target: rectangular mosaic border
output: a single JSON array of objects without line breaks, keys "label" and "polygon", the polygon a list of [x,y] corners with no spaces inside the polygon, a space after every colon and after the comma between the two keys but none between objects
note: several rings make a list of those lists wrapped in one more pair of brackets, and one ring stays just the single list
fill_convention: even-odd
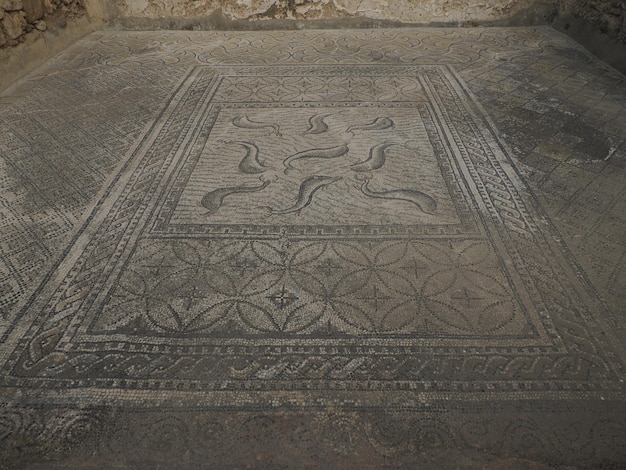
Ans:
[{"label": "rectangular mosaic border", "polygon": [[[271,377],[256,375],[258,383],[250,382],[254,375],[244,374],[211,386],[205,382],[204,388],[212,390],[244,389],[261,390],[339,390],[372,391],[373,384],[381,382],[386,390],[414,390],[461,391],[467,388],[484,386],[514,392],[521,390],[554,391],[623,390],[615,375],[621,368],[610,364],[616,357],[607,345],[607,355],[588,330],[588,325],[599,308],[585,288],[576,282],[575,270],[563,268],[568,256],[556,256],[557,260],[546,264],[544,259],[531,259],[535,246],[555,247],[529,221],[528,213],[520,197],[512,186],[507,186],[507,171],[502,168],[493,153],[479,163],[492,165],[492,172],[476,169],[476,159],[467,151],[462,157],[476,170],[470,174],[490,215],[499,223],[492,226],[526,280],[538,288],[554,322],[556,335],[572,348],[552,355],[550,349],[514,348],[498,356],[504,363],[498,361],[490,350],[448,348],[447,354],[471,354],[471,358],[457,357],[445,367],[443,363],[432,364],[432,376],[411,377],[410,372],[421,359],[411,357],[412,351],[379,350],[385,360],[394,353],[408,365],[394,376],[384,364],[373,367],[361,367],[373,351],[349,350],[328,380],[306,379],[306,374],[294,380],[288,367]],[[194,390],[200,385],[192,380],[183,383],[165,379],[134,380],[75,378],[64,380],[54,379],[46,375],[45,370],[50,368],[50,361],[57,361],[54,339],[63,329],[68,312],[56,309],[53,318],[38,318],[20,341],[3,368],[2,385],[37,388],[62,387],[76,388],[102,386],[122,389],[135,388],[141,389]],[[81,260],[72,267],[62,284],[67,286],[80,269],[87,266],[89,274],[81,279],[81,285],[90,285],[89,277],[121,254],[114,245],[94,247],[103,240],[90,240],[81,232],[74,245],[101,254],[97,259]],[[498,140],[492,135],[486,135],[484,125],[489,129],[488,121],[466,123],[442,111],[444,118],[455,126],[450,140],[458,145],[464,143],[465,133],[474,132],[485,139],[481,142],[489,149]],[[200,102],[211,82],[208,78],[201,87],[188,88],[175,96],[164,114],[169,116],[166,126],[180,126],[184,120],[172,121],[172,108],[189,111],[185,100]],[[289,358],[292,366],[302,359],[296,351],[258,350],[252,353],[268,361],[260,370],[273,370],[278,360]],[[150,205],[148,200],[132,206],[126,197],[114,197],[114,188],[106,197],[116,200],[111,211],[140,212]],[[59,289],[49,304],[71,306],[84,299],[85,293]],[[113,240],[113,235],[138,226],[138,221],[116,224],[95,212],[94,223],[108,222],[108,228],[101,227]],[[441,79],[439,85],[447,86],[450,93],[447,99],[453,100],[463,92],[461,83],[450,68],[445,70],[454,79],[448,83]],[[162,154],[145,155],[149,164],[146,169],[155,174],[168,165],[158,165]],[[471,97],[463,102],[470,114],[484,115]],[[502,187],[494,184],[494,180],[505,180],[505,188],[513,193],[510,199],[502,196]],[[162,360],[175,360],[166,348],[154,352]],[[163,141],[157,146],[162,149],[177,149],[177,141]],[[145,187],[125,187],[123,196],[137,191],[149,194]],[[355,371],[360,371],[368,386],[358,386]],[[43,306],[37,301],[31,305],[31,313]],[[187,129],[181,129],[178,139],[185,138]],[[14,375],[14,366],[27,373]],[[380,379],[373,378],[373,372],[383,373]],[[580,311],[580,305],[588,305],[585,312]],[[149,134],[144,139],[160,138]],[[343,367],[346,375],[336,372]],[[564,303],[562,295],[570,298]],[[225,352],[232,358],[232,351]]]}]

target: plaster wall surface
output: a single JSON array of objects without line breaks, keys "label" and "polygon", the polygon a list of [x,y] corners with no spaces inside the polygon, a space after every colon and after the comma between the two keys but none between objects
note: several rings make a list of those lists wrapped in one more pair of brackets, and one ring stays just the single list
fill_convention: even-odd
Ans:
[{"label": "plaster wall surface", "polygon": [[396,21],[407,23],[458,23],[496,21],[511,17],[521,12],[535,9],[538,4],[552,6],[556,5],[556,0],[551,0],[539,2],[535,0],[349,0],[209,0],[200,2],[188,0],[184,1],[166,0],[123,0],[114,3],[91,0],[87,4],[94,13],[106,16],[123,18],[134,17],[160,18],[169,17],[197,17],[205,16],[219,9],[229,20],[248,19],[320,19],[354,17],[360,17]]}]

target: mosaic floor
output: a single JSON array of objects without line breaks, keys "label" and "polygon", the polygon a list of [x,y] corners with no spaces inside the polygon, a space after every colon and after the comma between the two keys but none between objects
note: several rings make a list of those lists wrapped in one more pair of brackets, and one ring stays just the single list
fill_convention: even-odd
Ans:
[{"label": "mosaic floor", "polygon": [[626,464],[625,340],[626,280],[626,78],[602,65],[569,39],[547,28],[361,30],[280,32],[101,32],[90,35],[0,96],[0,464],[7,468],[232,468],[379,468],[420,465],[424,468],[541,468],[545,466],[616,467]]}]

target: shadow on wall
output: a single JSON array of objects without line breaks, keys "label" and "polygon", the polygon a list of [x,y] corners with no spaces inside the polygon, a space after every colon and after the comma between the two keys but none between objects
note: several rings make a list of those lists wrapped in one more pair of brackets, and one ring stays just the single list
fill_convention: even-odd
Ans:
[{"label": "shadow on wall", "polygon": [[601,59],[626,75],[626,1],[622,0],[560,0],[558,4],[558,11],[553,24],[555,28],[565,33],[580,43]]},{"label": "shadow on wall", "polygon": [[[255,26],[261,26],[263,20],[326,20],[342,18],[354,18],[423,25],[442,24],[456,25],[467,24],[481,24],[498,22],[504,25],[545,23],[547,18],[555,9],[557,0],[437,0],[433,1],[393,0],[231,0],[182,1],[176,0],[122,0],[115,2],[104,0],[86,0],[86,5],[91,15],[127,22],[135,20],[190,19],[206,18],[218,10],[222,13],[222,26],[216,21],[213,26],[241,27],[237,20],[255,21]],[[201,20],[197,26],[203,27]]]}]

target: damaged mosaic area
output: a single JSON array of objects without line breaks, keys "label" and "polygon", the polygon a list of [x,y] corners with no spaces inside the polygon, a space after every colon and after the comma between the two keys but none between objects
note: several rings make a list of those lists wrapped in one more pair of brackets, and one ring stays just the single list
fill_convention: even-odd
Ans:
[{"label": "damaged mosaic area", "polygon": [[[45,407],[50,424],[39,440],[53,443],[52,434],[72,437],[74,421],[58,410],[71,410],[98,439],[97,449],[116,447],[109,439],[139,439],[133,419],[145,429],[159,428],[158,408],[168,410],[169,427],[188,436],[198,423],[232,423],[210,439],[248,439],[255,423],[268,430],[309,429],[321,447],[327,433],[340,433],[330,421],[365,429],[332,455],[350,458],[358,445],[373,447],[378,456],[409,455],[443,446],[489,447],[489,453],[519,456],[518,440],[491,445],[504,431],[508,440],[526,425],[548,443],[562,438],[546,421],[521,425],[519,418],[548,410],[563,418],[563,430],[577,420],[569,410],[581,403],[590,417],[579,430],[577,442],[623,433],[623,426],[608,424],[603,406],[623,406],[623,345],[611,327],[615,313],[581,271],[580,252],[571,253],[535,193],[537,179],[518,163],[524,142],[506,132],[521,125],[508,122],[479,90],[500,65],[546,54],[543,43],[562,46],[555,34],[518,29],[511,37],[448,37],[437,30],[390,32],[330,33],[315,47],[284,44],[286,38],[300,34],[313,44],[320,33],[254,33],[258,44],[239,33],[218,33],[220,48],[201,45],[205,34],[167,33],[168,41],[150,46],[150,33],[97,33],[90,40],[101,45],[56,59],[70,70],[47,79],[61,85],[66,74],[93,74],[82,89],[86,96],[70,99],[72,88],[56,98],[77,113],[64,132],[83,134],[70,148],[50,146],[45,165],[67,169],[48,173],[49,185],[7,185],[13,201],[31,200],[29,212],[3,212],[7,228],[0,260],[11,274],[4,278],[0,384],[11,430],[7,442],[40,442],[24,431],[36,417],[28,407]],[[0,136],[9,181],[21,166],[15,156],[32,154],[18,127],[38,125],[7,94],[1,124],[12,131]],[[118,87],[99,114],[70,103]],[[46,227],[47,237],[30,247],[18,244],[33,227]],[[18,261],[37,254],[48,259],[48,270],[37,274],[37,264]],[[610,270],[609,288],[621,293],[619,264]],[[116,114],[131,97],[146,96],[126,112]],[[118,86],[137,74],[140,83],[127,89]],[[559,147],[579,153],[582,140]],[[484,430],[480,439],[458,419]],[[87,138],[90,125],[102,135],[101,141]],[[115,421],[127,423],[116,434],[108,431]],[[45,98],[46,88],[41,86],[31,99]],[[515,87],[512,97],[521,100],[524,91]],[[548,139],[533,149],[535,160]],[[407,42],[424,50],[417,57]],[[93,445],[82,437],[76,446]],[[212,463],[227,462],[225,453]]]}]

